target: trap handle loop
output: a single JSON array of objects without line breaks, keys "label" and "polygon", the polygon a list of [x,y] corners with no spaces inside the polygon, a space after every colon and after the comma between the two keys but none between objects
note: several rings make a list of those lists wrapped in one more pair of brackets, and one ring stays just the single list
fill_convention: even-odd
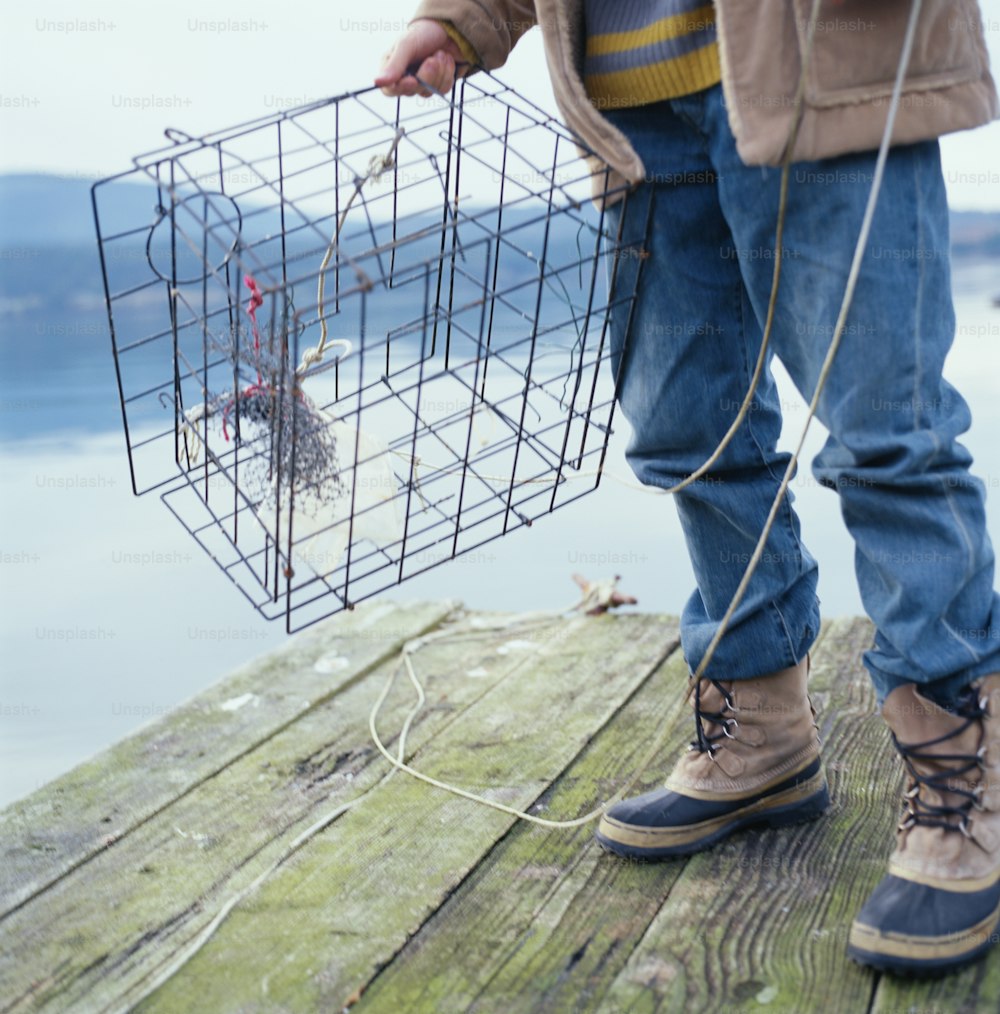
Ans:
[{"label": "trap handle loop", "polygon": [[164,129],[164,136],[175,145],[187,144],[196,141],[194,137],[186,132],[177,128],[169,127]]},{"label": "trap handle loop", "polygon": [[[406,69],[403,76],[407,76],[414,77],[420,85],[441,96],[441,92],[418,77],[417,72],[424,61],[423,60],[410,64]],[[464,70],[463,77],[479,69],[479,65],[470,62],[465,60],[455,60],[455,71]]]}]

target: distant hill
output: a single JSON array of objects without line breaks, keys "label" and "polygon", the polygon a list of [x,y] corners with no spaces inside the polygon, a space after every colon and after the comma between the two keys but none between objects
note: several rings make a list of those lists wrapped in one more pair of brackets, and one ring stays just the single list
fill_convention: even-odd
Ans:
[{"label": "distant hill", "polygon": [[[95,228],[90,193],[93,179],[36,174],[0,175],[0,246],[9,248],[28,244],[41,247],[91,244],[95,243]],[[153,219],[157,191],[152,185],[122,184],[117,189],[116,201],[121,208],[123,216],[134,220]]]},{"label": "distant hill", "polygon": [[[120,411],[88,179],[40,175],[0,175],[0,394],[0,439],[89,428],[108,432],[120,426]],[[139,287],[153,279],[147,256],[147,229],[157,218],[158,191],[150,184],[114,183],[99,188],[104,233],[134,230],[108,245],[106,263],[113,293],[139,292],[134,302],[115,304],[116,337],[127,342],[169,329],[169,303],[165,285],[142,291]],[[503,248],[506,296],[497,302],[496,331],[524,328],[525,317],[515,309],[523,293],[534,293],[543,229],[533,214],[508,207],[503,220],[510,245]],[[1000,212],[958,212],[952,215],[954,249],[964,270],[955,271],[956,284],[975,284],[976,299],[1000,296],[1000,278],[994,283],[994,264],[1000,264]],[[367,325],[371,334],[421,317],[424,288],[400,284],[370,303]],[[567,264],[589,256],[588,238],[576,216],[560,215],[548,235],[550,262]],[[128,369],[128,391],[147,391],[173,376],[169,348],[163,361],[157,347],[149,346]],[[314,271],[326,247],[325,234],[307,230],[286,242],[289,265],[308,255],[307,266]],[[483,271],[483,232],[474,224],[458,272],[476,282]],[[265,251],[276,226],[274,212],[255,215],[242,206],[244,236],[266,237],[254,252]],[[416,264],[440,252],[440,212],[425,235],[406,246],[406,255]],[[377,231],[380,245],[391,241],[390,226],[355,215],[359,244]],[[153,263],[167,268],[166,229],[148,247]],[[561,321],[559,283],[549,283],[545,300]],[[565,286],[583,285],[583,273],[573,269],[562,276]],[[416,215],[405,225],[410,235],[423,224]],[[596,215],[588,204],[577,213],[595,223]],[[151,412],[162,414],[164,408],[151,398]]]},{"label": "distant hill", "polygon": [[[27,245],[38,247],[88,245],[96,242],[91,199],[92,179],[39,174],[0,174],[0,247],[9,248]],[[1000,211],[958,211],[951,214],[953,252],[957,257],[970,258],[1000,257]],[[122,228],[134,227],[137,222],[153,221],[158,198],[155,186],[129,182],[114,184],[114,217],[121,220]],[[102,197],[108,202],[101,207],[103,217],[110,206],[110,185],[101,189]],[[114,228],[113,218],[108,224]]]},{"label": "distant hill", "polygon": [[952,252],[957,257],[1000,258],[1000,212],[970,211],[952,211],[951,216]]}]

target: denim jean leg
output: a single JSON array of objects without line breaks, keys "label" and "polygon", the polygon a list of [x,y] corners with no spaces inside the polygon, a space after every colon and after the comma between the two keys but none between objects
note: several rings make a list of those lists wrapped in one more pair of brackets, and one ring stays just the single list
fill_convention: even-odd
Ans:
[{"label": "denim jean leg", "polygon": [[[843,517],[855,542],[856,571],[863,603],[877,630],[875,645],[864,658],[881,702],[895,686],[912,682],[933,684],[938,692],[953,692],[985,673],[1000,671],[1000,599],[994,590],[994,553],[986,530],[984,484],[970,474],[971,455],[957,439],[971,424],[967,404],[941,374],[954,335],[946,196],[936,141],[891,149],[862,269],[841,345],[817,409],[830,437],[812,465],[816,480],[839,493]],[[873,177],[874,151],[793,166],[784,241],[785,260],[774,333],[775,349],[804,397],[811,398],[831,339]],[[745,167],[737,156],[718,89],[707,94],[703,110],[724,211],[742,250],[773,250],[780,171]],[[772,279],[765,258],[746,256],[740,266],[758,318],[763,316]]]},{"label": "denim jean leg", "polygon": [[[624,213],[625,238],[641,244],[650,203],[652,214],[640,287],[628,335],[624,308],[612,314],[613,366],[621,365],[619,401],[633,432],[627,451],[628,462],[642,483],[666,488],[680,482],[707,459],[727,431],[744,397],[760,345],[761,332],[742,281],[733,241],[718,205],[716,178],[698,131],[672,111],[670,102],[611,114],[610,118],[628,135],[647,165],[647,181],[611,217],[616,224]],[[682,644],[689,667],[697,668],[738,585],[759,536],[789,457],[775,449],[782,418],[773,379],[767,370],[749,416],[711,472],[674,497],[698,585],[682,612]],[[778,516],[763,559],[707,671],[719,680],[751,678],[792,665],[803,657],[819,629],[816,564],[800,542],[799,525],[789,498]],[[638,268],[640,259],[626,255],[619,269],[626,277]]]}]

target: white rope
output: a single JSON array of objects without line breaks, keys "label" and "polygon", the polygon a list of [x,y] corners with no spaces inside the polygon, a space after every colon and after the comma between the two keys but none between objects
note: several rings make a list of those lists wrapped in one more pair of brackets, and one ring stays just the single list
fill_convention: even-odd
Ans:
[{"label": "white rope", "polygon": [[[692,677],[690,686],[696,685],[709,664],[743,596],[763,553],[769,535],[795,469],[842,338],[861,267],[880,189],[906,70],[908,66],[922,0],[914,0],[906,33],[870,191],[830,346],[824,359],[800,438],[788,465],[753,553],[738,587],[701,662]],[[369,721],[372,737],[381,753],[397,768],[435,787],[538,825],[550,828],[573,828],[591,822],[621,798],[654,760],[667,737],[667,727],[661,729],[632,779],[601,806],[576,819],[561,821],[548,820],[504,805],[426,775],[390,754],[378,736],[376,721],[379,709],[390,691],[397,669],[373,708]],[[800,117],[798,117],[786,150],[779,210],[779,222],[783,221],[787,197],[787,171],[794,148]],[[810,52],[821,0],[813,1],[797,101],[802,102],[805,77],[806,56]],[[412,664],[413,648],[408,645],[403,650],[402,660],[417,694],[419,708],[426,696]],[[776,269],[769,302],[767,335],[773,316],[780,271]],[[693,479],[690,475],[684,482],[662,492],[676,492]],[[776,229],[776,241],[780,258],[781,230]],[[703,468],[722,452],[720,446]],[[748,404],[752,389],[742,407]]]},{"label": "white rope", "polygon": [[188,461],[191,467],[197,464],[204,446],[203,442],[197,428],[197,423],[206,417],[212,415],[211,410],[207,404],[201,403],[185,411],[180,423],[179,436],[184,443],[186,449]]},{"label": "white rope", "polygon": [[[394,767],[425,783],[460,797],[491,808],[524,821],[550,829],[570,829],[586,825],[601,816],[605,810],[623,798],[650,765],[668,738],[670,727],[663,725],[633,775],[599,806],[580,817],[563,820],[548,819],[495,801],[483,796],[439,780],[420,771],[402,760],[404,753],[403,732],[394,757],[388,750],[377,732],[377,718],[394,684],[400,668],[404,667],[417,696],[414,713],[421,709],[426,699],[424,688],[413,666],[412,657],[421,647],[448,632],[440,632],[407,644],[402,651],[401,663],[392,672],[369,715],[369,731],[379,751]],[[536,623],[538,619],[552,621],[561,619],[567,614],[558,611],[545,613],[529,614],[527,618],[519,617],[515,629],[522,630],[521,619]],[[586,602],[586,598],[572,609],[577,610]],[[508,623],[505,627],[484,629],[508,629],[512,626]]]}]

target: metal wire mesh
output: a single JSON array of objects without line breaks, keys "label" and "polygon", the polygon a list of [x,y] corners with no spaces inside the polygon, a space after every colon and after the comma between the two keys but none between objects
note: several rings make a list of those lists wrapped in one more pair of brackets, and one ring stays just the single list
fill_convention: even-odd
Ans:
[{"label": "metal wire mesh", "polygon": [[547,114],[488,74],[459,83],[451,96],[398,103],[371,89],[312,104],[198,139],[168,132],[173,145],[135,160],[135,169],[94,185],[93,201],[134,492],[158,491],[166,505],[261,613],[295,630],[515,529],[596,488],[611,432],[615,402],[608,328],[611,313],[630,314],[638,271],[619,272],[622,256],[634,256],[590,199],[592,169],[579,159],[576,140]]}]

